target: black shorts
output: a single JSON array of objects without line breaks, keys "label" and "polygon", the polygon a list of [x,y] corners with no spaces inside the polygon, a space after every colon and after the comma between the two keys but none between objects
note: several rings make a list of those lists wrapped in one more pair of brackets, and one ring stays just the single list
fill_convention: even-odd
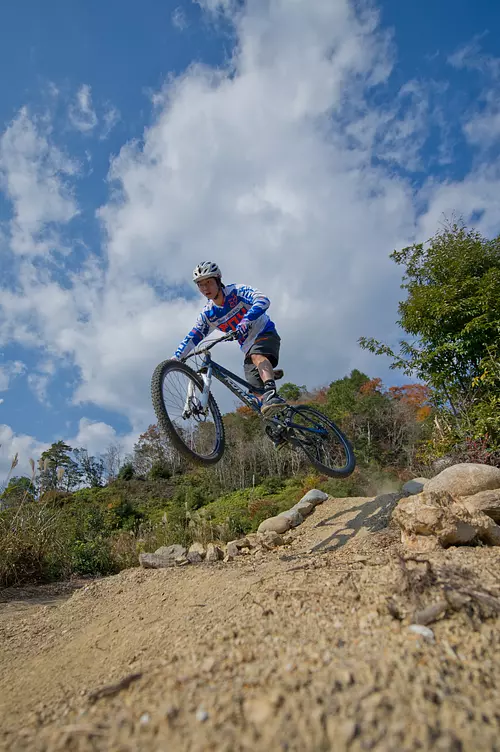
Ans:
[{"label": "black shorts", "polygon": [[267,357],[274,369],[278,364],[281,339],[276,331],[270,331],[259,336],[246,354],[244,362],[244,368],[245,378],[251,386],[257,389],[262,389],[263,383],[261,379],[257,368],[252,362],[250,356],[254,354],[260,354]]}]

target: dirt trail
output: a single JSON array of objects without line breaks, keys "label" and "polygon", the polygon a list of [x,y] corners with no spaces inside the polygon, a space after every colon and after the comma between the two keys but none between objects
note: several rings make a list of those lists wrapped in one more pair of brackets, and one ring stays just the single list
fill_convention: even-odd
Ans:
[{"label": "dirt trail", "polygon": [[[346,750],[500,750],[499,621],[487,596],[500,592],[500,549],[462,547],[427,556],[428,564],[402,563],[397,532],[386,525],[396,498],[390,494],[376,499],[329,499],[291,534],[290,544],[268,554],[241,556],[233,562],[160,570],[135,569],[86,585],[60,605],[8,611],[0,602],[0,749],[51,751],[110,750],[117,752],[295,750],[299,751]],[[444,581],[457,598],[460,587],[482,594],[482,600],[464,597],[432,626],[430,640],[408,630],[414,611],[442,598]]]}]

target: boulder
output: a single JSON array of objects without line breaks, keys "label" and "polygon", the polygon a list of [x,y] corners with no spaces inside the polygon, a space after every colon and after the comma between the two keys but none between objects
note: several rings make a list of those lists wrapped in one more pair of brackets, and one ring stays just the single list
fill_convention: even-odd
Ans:
[{"label": "boulder", "polygon": [[314,502],[305,500],[301,500],[292,508],[296,510],[304,517],[307,516],[313,511],[316,506]]},{"label": "boulder", "polygon": [[259,536],[262,547],[269,550],[284,544],[283,537],[274,531],[268,531],[263,533]]},{"label": "boulder", "polygon": [[277,516],[286,519],[290,522],[290,527],[296,527],[301,524],[304,520],[303,515],[294,507],[281,513]]},{"label": "boulder", "polygon": [[164,556],[154,553],[140,553],[139,556],[139,561],[140,565],[144,568],[149,568],[153,569],[164,568],[172,567],[176,565],[175,558]]},{"label": "boulder", "polygon": [[194,542],[190,547],[187,553],[187,559],[192,563],[200,563],[204,558],[206,554],[205,548],[202,544],[198,542]]},{"label": "boulder", "polygon": [[490,545],[500,545],[500,527],[482,512],[471,513],[467,508],[446,491],[439,493],[426,491],[420,494],[402,499],[393,511],[392,518],[402,530],[402,543],[415,551],[428,551],[440,546],[444,547],[469,543],[476,538]]},{"label": "boulder", "polygon": [[186,556],[187,550],[184,546],[177,544],[168,546],[163,546],[156,550],[155,554],[174,560],[182,556]]},{"label": "boulder", "polygon": [[406,496],[414,495],[420,493],[424,490],[424,486],[428,479],[421,477],[410,480],[405,483],[402,488],[402,493]]},{"label": "boulder", "polygon": [[479,511],[482,512],[491,518],[496,522],[500,522],[500,489],[498,490],[482,491],[471,496],[463,497],[460,500],[468,510],[472,513]]},{"label": "boulder", "polygon": [[425,492],[439,492],[446,491],[456,497],[471,496],[483,491],[489,490],[500,489],[500,469],[495,467],[476,463],[462,463],[451,466],[445,469],[425,484]]},{"label": "boulder", "polygon": [[299,503],[303,501],[311,502],[315,505],[322,503],[328,499],[328,494],[320,490],[316,489],[312,489],[304,495],[301,499]]},{"label": "boulder", "polygon": [[250,533],[245,536],[246,541],[248,542],[248,546],[252,549],[257,548],[260,544],[260,535],[257,533]]},{"label": "boulder", "polygon": [[226,556],[224,560],[226,560],[226,557],[230,557],[231,561],[234,557],[238,556],[240,550],[236,544],[236,541],[232,541],[227,543],[225,551],[226,551]]},{"label": "boulder", "polygon": [[259,525],[258,529],[258,533],[263,533],[268,531],[272,531],[277,533],[282,534],[286,532],[290,529],[292,525],[290,520],[280,515],[272,517],[265,520]]},{"label": "boulder", "polygon": [[223,559],[223,553],[221,548],[210,542],[207,546],[206,556],[205,558],[207,562],[215,562]]}]

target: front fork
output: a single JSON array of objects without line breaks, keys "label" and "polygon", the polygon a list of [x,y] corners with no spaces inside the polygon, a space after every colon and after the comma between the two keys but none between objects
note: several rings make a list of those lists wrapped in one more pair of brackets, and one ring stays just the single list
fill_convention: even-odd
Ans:
[{"label": "front fork", "polygon": [[201,396],[197,405],[195,401],[195,385],[193,381],[189,381],[183,415],[184,418],[190,417],[195,411],[195,414],[206,414],[210,393],[212,378],[212,365],[210,364],[205,372],[201,374],[204,385]]}]

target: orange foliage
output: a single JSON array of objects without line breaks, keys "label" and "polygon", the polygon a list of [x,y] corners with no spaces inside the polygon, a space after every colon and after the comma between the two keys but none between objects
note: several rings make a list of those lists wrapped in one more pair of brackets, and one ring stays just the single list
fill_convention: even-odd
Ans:
[{"label": "orange foliage", "polygon": [[418,408],[425,406],[429,399],[430,395],[430,389],[425,385],[416,383],[400,386],[394,386],[389,388],[389,391],[394,398],[404,403],[412,406]]},{"label": "orange foliage", "polygon": [[416,417],[417,422],[421,422],[425,421],[428,416],[430,415],[431,411],[431,407],[428,405],[424,405],[417,410]]},{"label": "orange foliage", "polygon": [[361,386],[359,390],[360,394],[365,395],[370,395],[380,391],[380,388],[382,384],[382,380],[379,378],[375,378],[366,382]]},{"label": "orange foliage", "polygon": [[407,385],[390,387],[389,392],[393,398],[415,409],[415,417],[418,422],[422,422],[431,414],[431,407],[428,403],[430,396],[430,389],[425,385],[416,383]]}]

